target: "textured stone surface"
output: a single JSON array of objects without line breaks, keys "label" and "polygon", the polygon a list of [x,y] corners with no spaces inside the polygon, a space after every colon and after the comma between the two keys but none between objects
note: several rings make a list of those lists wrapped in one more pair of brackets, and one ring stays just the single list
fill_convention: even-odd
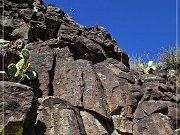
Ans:
[{"label": "textured stone surface", "polygon": [[148,117],[143,118],[135,122],[135,124],[133,126],[133,135],[141,135],[139,134],[148,135],[165,135],[163,134],[170,135],[174,135],[173,129],[171,125],[171,121],[170,120],[167,116],[160,113],[156,113],[154,114],[153,114]]},{"label": "textured stone surface", "polygon": [[122,50],[118,48],[116,41],[115,41],[107,31],[105,28],[99,26],[95,26],[90,28],[88,28],[84,33],[83,31],[83,35],[84,35],[88,36],[86,37],[94,41],[100,45],[104,49],[108,56],[108,57],[117,59],[118,60],[123,63],[128,67],[129,67],[129,65],[127,61],[129,61],[128,55]]},{"label": "textured stone surface", "polygon": [[[45,6],[44,2],[38,0],[36,4],[38,11],[34,12],[32,0],[5,0],[4,21],[0,14],[0,38],[4,36],[5,40],[0,39],[0,71],[3,70],[7,71],[7,66],[11,63],[17,63],[19,59],[19,52],[25,44],[31,55],[29,60],[30,64],[30,69],[37,72],[38,78],[32,81],[26,81],[22,82],[24,85],[6,81],[7,82],[0,81],[1,96],[5,97],[0,99],[1,119],[4,113],[5,123],[5,131],[11,131],[15,134],[15,126],[22,131],[24,135],[119,135],[171,135],[178,134],[180,130],[180,111],[179,72],[174,70],[170,67],[164,65],[153,74],[143,74],[143,72],[131,71],[129,67],[129,59],[127,54],[119,48],[116,42],[106,29],[100,26],[95,26],[88,28],[75,22],[72,17],[65,15],[64,11],[52,5]],[[5,112],[1,109],[4,105]],[[4,26],[5,32],[1,31]],[[2,121],[0,121],[2,130]],[[6,78],[8,81],[8,73]]]},{"label": "textured stone surface", "polygon": [[108,128],[108,124],[107,126],[105,122],[104,124],[103,121],[99,121],[96,117],[85,111],[81,111],[81,114],[83,121],[86,133],[88,134],[86,135],[96,135],[109,134],[108,130],[107,132]]},{"label": "textured stone surface", "polygon": [[53,6],[54,5],[49,5],[47,8],[45,16],[46,19],[45,22],[47,26],[47,31],[48,31],[47,35],[48,37],[46,38],[50,39],[53,38],[57,38],[58,34],[58,32],[59,28],[63,21],[63,18],[65,14],[62,10],[58,8]]},{"label": "textured stone surface", "polygon": [[[26,116],[30,110],[33,100],[33,93],[31,88],[27,86],[18,83],[10,82],[0,81],[0,96],[1,94],[0,103],[0,119],[1,117],[0,126],[0,132],[8,123],[13,122],[24,122]],[[3,117],[3,121],[2,119]]]},{"label": "textured stone surface", "polygon": [[38,74],[38,80],[35,82],[34,82],[33,86],[36,91],[41,91],[42,94],[39,95],[43,95],[48,96],[48,95],[50,92],[50,73],[53,67],[53,64],[54,56],[53,52],[48,52],[46,53],[31,53],[31,57],[29,61],[30,61],[31,65],[31,69],[37,72]]},{"label": "textured stone surface", "polygon": [[75,106],[80,106],[85,108],[96,112],[101,114],[101,115],[107,117],[106,98],[104,95],[104,91],[100,82],[95,72],[92,68],[92,64],[89,62],[85,60],[77,60],[75,61],[65,62],[60,65],[57,65],[55,69],[55,75],[53,84],[54,88],[54,96],[65,99]]},{"label": "textured stone surface", "polygon": [[130,120],[120,115],[113,115],[112,118],[114,126],[115,129],[123,134],[132,134],[133,132],[133,122]]},{"label": "textured stone surface", "polygon": [[77,116],[76,112],[72,106],[65,101],[51,98],[43,101],[43,103],[39,108],[38,115],[35,126],[35,133],[39,135],[43,134],[50,135],[64,135],[66,134],[73,135],[77,134],[78,135],[82,132],[80,132],[79,124],[77,118],[78,117],[80,117],[81,116]]},{"label": "textured stone surface", "polygon": [[[100,79],[102,83],[103,87],[106,91],[107,101],[109,107],[108,111],[112,114],[120,113],[121,109],[125,109],[127,114],[128,113],[131,114],[131,111],[133,109],[130,109],[132,105],[131,95],[129,90],[128,79],[126,76],[120,76],[119,74],[120,72],[124,72],[125,74],[129,74],[119,69],[125,70],[123,66],[123,65],[119,67],[115,65],[118,65],[118,61],[117,64],[110,63],[114,60],[111,59],[97,64],[94,67],[94,68]],[[127,71],[129,70],[127,69],[126,69]],[[121,65],[120,63],[119,65]],[[128,112],[129,110],[130,112]]]}]

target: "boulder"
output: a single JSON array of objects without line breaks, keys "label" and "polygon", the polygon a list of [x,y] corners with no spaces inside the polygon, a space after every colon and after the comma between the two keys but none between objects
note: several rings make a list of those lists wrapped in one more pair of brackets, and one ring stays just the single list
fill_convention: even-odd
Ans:
[{"label": "boulder", "polygon": [[82,34],[84,36],[93,41],[97,43],[103,48],[106,53],[108,57],[117,59],[117,60],[121,62],[128,67],[129,67],[129,58],[127,54],[122,50],[119,48],[118,47],[117,43],[107,31],[104,27],[99,26],[95,25],[97,26],[91,27],[85,30]]},{"label": "boulder", "polygon": [[88,135],[100,135],[105,134],[103,135],[109,134],[110,131],[113,130],[113,127],[110,127],[110,125],[108,125],[108,121],[98,120],[98,117],[97,117],[86,111],[81,111],[80,113],[83,120],[83,125],[84,123],[85,130],[87,134]]},{"label": "boulder", "polygon": [[148,135],[173,135],[175,134],[172,127],[171,123],[170,118],[165,115],[164,115],[160,113],[156,113],[149,116],[150,117],[145,117],[136,121],[132,122],[134,123],[133,126],[133,135],[141,135],[139,134]]},{"label": "boulder", "polygon": [[[18,127],[23,129],[25,133],[29,128],[33,128],[31,126],[36,117],[34,112],[36,111],[36,105],[37,101],[35,100],[34,95],[32,91],[32,88],[28,87],[28,86],[17,83],[4,81],[0,81],[0,94],[3,95],[1,99],[0,97],[0,118],[4,118],[2,119],[4,120],[0,121],[0,133],[3,129],[4,132],[11,133],[11,129],[9,132],[8,129],[10,129],[17,124]],[[30,127],[28,127],[24,124],[27,123],[27,118],[28,120],[28,126]],[[16,128],[14,132],[20,130]],[[30,117],[29,119],[26,117]]]},{"label": "boulder", "polygon": [[[2,96],[0,106],[0,114],[4,119],[4,123],[0,120],[0,129],[9,134],[40,135],[62,135],[66,134],[71,135],[169,135],[178,134],[180,130],[180,116],[179,111],[180,94],[179,90],[180,86],[179,72],[168,66],[162,65],[157,71],[152,74],[144,74],[143,72],[130,70],[129,61],[129,57],[123,50],[119,48],[116,42],[106,29],[100,26],[95,26],[88,28],[75,22],[72,17],[68,16],[61,9],[51,5],[45,6],[42,0],[6,0],[4,3],[4,18],[0,15],[0,49],[0,74],[1,80],[6,79],[1,77],[6,74],[7,68],[10,63],[17,63],[19,60],[19,53],[24,46],[30,51],[31,56],[29,60],[30,66],[30,70],[36,71],[38,76],[35,80],[20,82],[27,85],[23,85],[15,82],[0,81],[0,88]],[[35,4],[37,10],[33,9]]]},{"label": "boulder", "polygon": [[63,18],[65,14],[62,10],[52,5],[48,5],[45,16],[45,21],[47,28],[47,39],[56,38],[58,37],[58,32],[59,28],[63,21]]},{"label": "boulder", "polygon": [[[125,109],[127,114],[131,114],[131,112],[128,112],[128,108],[130,109],[129,111],[133,109],[131,109],[131,104],[132,100],[130,99],[131,97],[129,89],[128,78],[120,76],[119,73],[122,72],[125,74],[129,74],[125,72],[120,70],[120,67],[116,66],[112,63],[113,59],[109,59],[95,65],[94,64],[94,68],[101,81],[107,97],[108,108],[109,108],[108,110],[110,114],[116,114],[120,115],[121,110],[124,109]],[[122,65],[122,70],[124,70],[124,68]],[[120,63],[119,65],[121,65]]]},{"label": "boulder", "polygon": [[104,91],[102,87],[101,83],[95,72],[92,68],[92,64],[89,62],[85,60],[81,60],[62,62],[58,62],[58,57],[57,59],[57,63],[55,69],[55,74],[53,83],[54,91],[54,96],[65,99],[65,100],[69,101],[72,105],[77,106],[84,107],[84,108],[95,112],[100,114],[101,116],[106,117],[107,117],[106,98],[105,94],[104,96]]},{"label": "boulder", "polygon": [[39,100],[41,104],[39,107],[38,112],[36,113],[38,113],[35,126],[35,130],[34,134],[40,135],[44,134],[49,135],[55,134],[53,135],[62,135],[66,134],[73,135],[86,135],[86,133],[84,127],[82,123],[82,118],[81,118],[79,110],[72,105],[68,102],[62,99],[60,99],[53,97],[47,97],[45,98],[40,98]]}]

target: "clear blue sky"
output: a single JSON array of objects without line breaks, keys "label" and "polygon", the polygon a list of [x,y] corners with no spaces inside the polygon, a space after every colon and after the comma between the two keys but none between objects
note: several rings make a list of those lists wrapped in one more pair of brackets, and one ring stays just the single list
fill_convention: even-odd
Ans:
[{"label": "clear blue sky", "polygon": [[152,58],[154,54],[160,51],[162,47],[175,46],[175,0],[44,0],[45,4],[51,3],[63,10],[71,16],[72,16],[77,23],[84,25],[88,27],[94,26],[96,24],[100,25],[106,28],[108,31],[118,43],[119,47],[126,51],[130,55],[144,54],[149,53]]}]

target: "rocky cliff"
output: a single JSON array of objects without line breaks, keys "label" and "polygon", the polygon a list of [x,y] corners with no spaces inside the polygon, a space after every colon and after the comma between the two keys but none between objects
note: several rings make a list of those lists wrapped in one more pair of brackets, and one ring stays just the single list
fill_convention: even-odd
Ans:
[{"label": "rocky cliff", "polygon": [[[172,135],[180,133],[180,112],[179,103],[180,99],[175,86],[177,81],[175,76],[171,79],[171,83],[167,80],[167,76],[165,77],[159,74],[145,74],[130,70],[128,55],[122,50],[118,46],[116,42],[106,30],[105,28],[98,26],[87,28],[75,22],[70,16],[66,16],[62,10],[52,5],[45,6],[42,1],[26,0],[6,0],[4,4],[4,10],[1,8],[0,28],[1,32],[0,37],[4,39],[0,41],[1,46],[0,59],[0,71],[7,70],[7,66],[11,63],[17,63],[20,59],[18,54],[20,49],[25,45],[29,49],[31,56],[29,61],[31,65],[31,70],[38,72],[38,79],[31,81],[24,81],[20,83],[11,82],[6,78],[1,76],[0,87],[0,92],[2,96],[0,99],[0,115],[2,120],[0,122],[0,134],[11,135],[19,134],[28,135]],[[33,10],[36,4],[38,11]]]}]

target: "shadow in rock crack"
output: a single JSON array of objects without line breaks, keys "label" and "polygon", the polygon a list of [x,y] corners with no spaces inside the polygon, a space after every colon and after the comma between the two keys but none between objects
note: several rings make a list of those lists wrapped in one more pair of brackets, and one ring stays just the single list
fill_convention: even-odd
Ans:
[{"label": "shadow in rock crack", "polygon": [[33,92],[35,96],[35,97],[39,98],[42,97],[42,89],[41,91],[40,86],[39,79],[36,79],[32,81],[31,84],[32,89],[33,87]]},{"label": "shadow in rock crack", "polygon": [[40,135],[45,135],[46,129],[47,129],[46,125],[42,122],[38,120],[36,124],[35,125],[35,134]]},{"label": "shadow in rock crack", "polygon": [[32,101],[32,103],[30,109],[26,115],[23,125],[23,131],[22,135],[35,135],[34,131],[35,127],[35,123],[37,118],[37,112],[39,104],[38,101],[37,97],[34,97]]},{"label": "shadow in rock crack", "polygon": [[49,78],[48,89],[48,94],[49,96],[53,96],[54,95],[54,91],[53,84],[55,72],[56,62],[56,55],[54,55],[53,62],[53,64],[51,70],[48,71]]}]

